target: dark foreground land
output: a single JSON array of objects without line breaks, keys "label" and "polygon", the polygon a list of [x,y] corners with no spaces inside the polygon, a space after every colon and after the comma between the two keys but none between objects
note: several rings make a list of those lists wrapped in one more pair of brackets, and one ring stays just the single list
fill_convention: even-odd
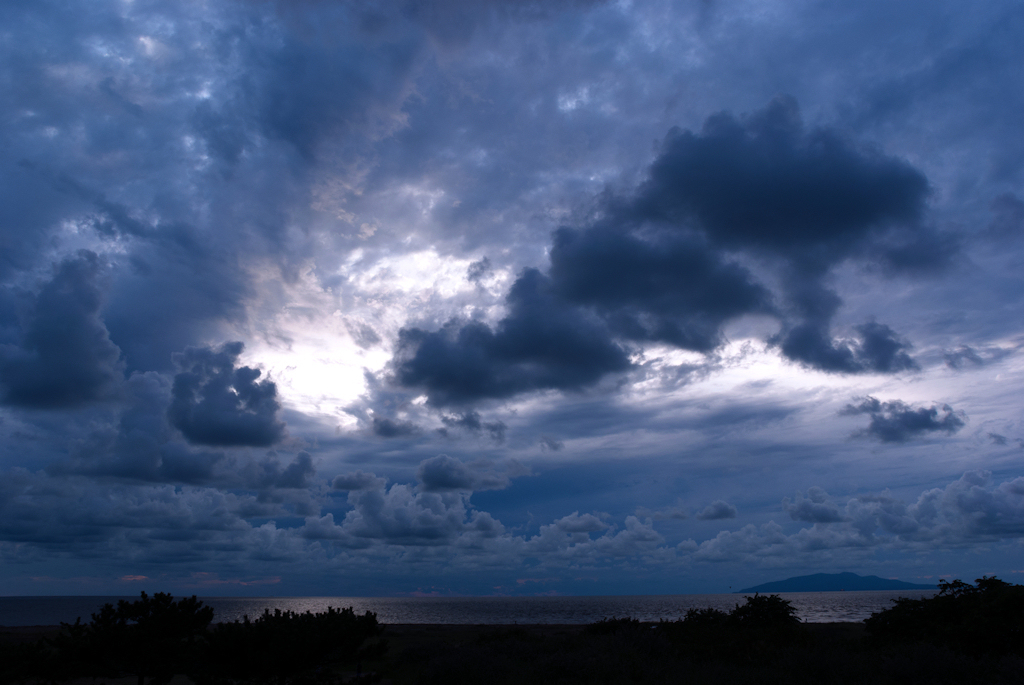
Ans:
[{"label": "dark foreground land", "polygon": [[340,685],[344,683],[444,684],[621,683],[840,683],[1024,683],[1024,588],[985,577],[974,586],[957,581],[944,585],[938,597],[919,600],[904,599],[862,623],[804,624],[794,619],[792,606],[777,596],[755,596],[730,612],[693,609],[678,621],[650,624],[622,617],[587,625],[378,625],[372,613],[360,617],[347,610],[318,614],[266,614],[252,622],[210,625],[201,603],[181,607],[165,595],[122,606],[93,617],[93,623],[59,628],[0,629],[0,682],[142,685],[242,685]]}]

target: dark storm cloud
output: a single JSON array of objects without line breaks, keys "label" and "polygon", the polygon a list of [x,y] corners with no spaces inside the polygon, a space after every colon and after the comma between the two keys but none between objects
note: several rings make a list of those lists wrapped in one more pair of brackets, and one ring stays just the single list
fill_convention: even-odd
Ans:
[{"label": "dark storm cloud", "polygon": [[[22,163],[41,184],[46,184],[64,196],[64,204],[69,206],[63,220],[77,226],[79,233],[93,232],[100,245],[108,241],[117,241],[123,248],[115,251],[107,316],[107,327],[126,358],[128,370],[169,370],[171,353],[195,342],[195,335],[210,332],[212,322],[243,318],[242,298],[250,294],[248,278],[233,256],[262,242],[238,240],[252,225],[233,207],[232,230],[208,232],[189,207],[199,200],[173,180],[179,160],[158,144],[161,137],[176,135],[173,104],[158,119],[147,119],[145,144],[131,135],[137,123],[127,123],[123,132],[106,141],[115,151],[109,153],[130,160],[146,159],[146,174],[132,169],[130,178],[90,178],[91,168],[58,171],[58,162]],[[210,179],[204,202],[217,195],[220,214],[234,201],[235,186],[221,178]],[[111,194],[125,196],[121,184],[128,182],[156,193],[159,197],[149,205],[130,195],[126,201],[111,200]],[[88,130],[100,124],[86,117],[72,125]],[[262,201],[282,200],[286,191],[261,194]],[[109,184],[109,191],[96,190],[99,179]],[[264,212],[264,230],[273,212]]]},{"label": "dark storm cloud", "polygon": [[917,554],[927,548],[922,545],[962,548],[965,543],[1017,539],[1024,533],[1024,477],[992,485],[990,472],[971,471],[945,487],[927,490],[909,504],[886,493],[850,498],[843,508],[828,500],[824,492],[816,488],[809,489],[807,497],[798,496],[796,501],[783,500],[783,505],[794,519],[816,524],[787,536],[778,524],[771,522],[758,527],[750,524],[736,531],[724,531],[696,547],[693,558],[705,561],[753,561],[769,557],[784,558],[850,549],[854,550],[878,547],[911,549]]},{"label": "dark storm cloud", "polygon": [[267,473],[273,473],[274,477],[269,480],[269,486],[278,488],[301,489],[310,487],[312,478],[316,472],[311,455],[304,451],[300,451],[289,465],[279,472],[272,468]]},{"label": "dark storm cloud", "polygon": [[830,501],[826,492],[817,486],[809,488],[806,495],[798,494],[792,501],[787,498],[783,499],[782,504],[783,510],[787,512],[793,520],[815,523],[837,523],[847,519],[834,502]]},{"label": "dark storm cloud", "polygon": [[919,369],[918,365],[907,353],[910,345],[898,337],[890,327],[873,321],[853,327],[858,336],[851,340],[836,340],[831,338],[826,324],[819,322],[800,324],[787,331],[781,339],[780,348],[785,356],[794,361],[825,371],[843,373],[890,373]]},{"label": "dark storm cloud", "polygon": [[234,367],[243,349],[241,342],[223,344],[219,349],[205,348],[189,348],[174,359],[182,371],[175,375],[168,417],[172,425],[179,429],[191,443],[221,446],[268,446],[284,438],[285,426],[276,416],[280,407],[275,383],[267,380],[257,381],[262,372],[250,367]]},{"label": "dark storm cloud", "polygon": [[841,413],[847,415],[868,414],[870,418],[869,426],[860,433],[887,443],[901,443],[928,433],[941,432],[953,434],[966,424],[966,414],[961,411],[956,411],[946,404],[915,408],[899,400],[883,402],[873,397],[867,397],[856,405],[848,405]]},{"label": "dark storm cloud", "polygon": [[176,439],[167,421],[167,409],[171,396],[171,384],[168,378],[156,373],[134,373],[124,384],[125,405],[116,424],[97,428],[86,437],[73,443],[70,462],[60,462],[49,467],[48,471],[55,474],[74,473],[142,481],[198,484],[212,481],[214,467],[224,459],[223,453],[194,449]]},{"label": "dark storm cloud", "polygon": [[[855,144],[832,129],[805,129],[795,100],[781,96],[759,111],[739,119],[726,112],[709,117],[700,133],[672,130],[647,175],[631,198],[606,194],[596,220],[579,228],[563,227],[553,232],[549,275],[528,269],[516,282],[506,299],[511,311],[494,332],[482,323],[450,324],[437,333],[413,328],[402,330],[395,377],[403,386],[425,388],[432,404],[457,404],[548,388],[570,390],[593,384],[607,373],[627,369],[624,353],[616,353],[614,340],[662,342],[707,354],[723,344],[722,326],[746,314],[768,314],[783,320],[783,330],[771,340],[787,358],[810,367],[836,373],[896,373],[919,368],[909,354],[910,344],[886,324],[870,321],[854,327],[852,337],[835,337],[831,323],[843,300],[822,282],[831,267],[850,257],[877,261],[889,272],[913,273],[948,262],[943,240],[922,224],[928,186],[925,177],[907,163]],[[727,251],[760,254],[782,263],[782,306],[751,272],[726,255]],[[568,329],[555,344],[556,321],[584,320],[596,314],[606,329],[587,322],[589,344]],[[479,278],[485,263],[471,267],[470,278]]]},{"label": "dark storm cloud", "polygon": [[1020,345],[1007,348],[997,346],[981,345],[976,346],[960,345],[957,349],[944,352],[943,356],[946,364],[950,369],[962,370],[972,366],[980,367],[999,361],[1020,349]]},{"label": "dark storm cloud", "polygon": [[908,343],[900,339],[895,332],[889,326],[873,322],[869,322],[854,327],[859,337],[856,354],[859,361],[865,370],[883,373],[890,373],[907,370],[917,369],[919,365],[905,352],[911,347]]},{"label": "dark storm cloud", "polygon": [[[259,508],[252,496],[221,492],[216,489],[190,486],[118,484],[105,485],[77,476],[54,478],[21,470],[16,470],[0,483],[0,539],[28,544],[37,550],[48,550],[90,564],[106,562],[123,563],[129,559],[134,568],[151,564],[162,569],[172,568],[179,564],[209,563],[225,553],[246,558],[289,542],[280,538],[273,525],[256,528],[244,520],[243,510]],[[290,550],[295,554],[300,551],[294,544]]]},{"label": "dark storm cloud", "polygon": [[551,526],[561,532],[570,534],[585,533],[587,534],[608,529],[609,525],[601,520],[593,514],[586,514],[580,515],[577,510],[572,513],[553,522]]},{"label": "dark storm cloud", "polygon": [[[228,455],[223,451],[206,449],[188,444],[171,424],[168,408],[174,401],[174,385],[168,376],[156,372],[134,373],[125,383],[123,407],[116,421],[93,429],[86,436],[71,441],[70,459],[49,464],[45,471],[56,476],[73,474],[125,481],[200,485],[257,490],[263,502],[281,503],[289,498],[275,491],[283,489],[304,490],[313,486],[316,472],[312,457],[308,452],[300,451],[290,463],[282,464],[276,453],[271,452],[261,459],[254,459],[245,451]],[[289,501],[299,509],[307,505],[301,498],[291,497]],[[241,430],[237,421],[221,428],[236,431]]]},{"label": "dark storm cloud", "polygon": [[696,239],[662,234],[647,239],[612,228],[599,227],[581,231],[563,227],[555,231],[550,255],[551,265],[550,275],[556,291],[569,303],[596,308],[614,333],[627,339],[661,341],[686,349],[707,352],[721,345],[721,326],[730,319],[749,313],[768,313],[772,311],[770,293],[757,283],[746,269],[728,261]]},{"label": "dark storm cloud", "polygon": [[893,239],[881,239],[869,249],[869,259],[876,260],[882,272],[887,276],[936,276],[954,264],[963,247],[963,239],[959,235],[928,230],[923,230],[912,236],[899,236]]},{"label": "dark storm cloud", "polygon": [[507,428],[505,423],[501,421],[484,422],[477,411],[467,411],[460,414],[450,415],[442,415],[441,420],[445,427],[438,430],[442,435],[449,436],[449,429],[459,430],[471,433],[479,434],[485,431],[497,442],[503,442]]},{"label": "dark storm cloud", "polygon": [[463,462],[445,455],[440,456],[424,461],[420,466],[417,472],[417,478],[422,484],[425,490],[430,491],[463,490],[473,490],[476,478]]},{"label": "dark storm cloud", "polygon": [[984,361],[977,351],[970,346],[966,345],[962,345],[958,348],[944,353],[945,364],[949,367],[955,369],[960,369],[969,364],[977,366],[982,366]]},{"label": "dark storm cloud", "polygon": [[347,503],[352,508],[337,525],[331,512],[321,517],[309,517],[301,533],[307,539],[330,540],[342,547],[364,549],[380,544],[416,547],[445,545],[457,541],[459,545],[478,547],[481,540],[494,538],[505,532],[503,526],[487,512],[473,511],[469,505],[469,491],[475,488],[489,489],[505,487],[508,483],[509,474],[500,475],[481,464],[470,466],[444,455],[420,463],[421,486],[417,488],[402,483],[385,487],[385,479],[360,472],[339,476],[335,480],[335,489],[348,491]]},{"label": "dark storm cloud", "polygon": [[356,471],[351,473],[338,475],[333,479],[331,484],[333,489],[345,491],[352,491],[378,489],[383,489],[386,484],[386,480],[371,473],[365,473],[361,471]]},{"label": "dark storm cloud", "polygon": [[[842,373],[876,372],[889,373],[916,368],[904,342],[887,325],[870,322],[857,327],[857,341],[834,340],[830,322],[843,301],[820,281],[831,266],[851,257],[880,260],[889,272],[918,272],[947,263],[955,245],[921,225],[929,184],[921,173],[903,161],[858,146],[831,129],[805,129],[794,99],[782,97],[742,120],[726,112],[709,117],[700,133],[674,130],[666,138],[646,180],[632,200],[612,202],[605,221],[631,223],[654,221],[702,231],[711,244],[732,250],[748,250],[781,258],[787,263],[783,290],[795,322],[789,323],[777,341],[785,356],[813,368]],[[766,310],[747,277],[746,311]],[[740,299],[731,315],[745,311]]]},{"label": "dark storm cloud", "polygon": [[112,343],[100,314],[103,297],[98,281],[103,267],[100,258],[93,252],[80,251],[76,256],[65,260],[56,268],[53,277],[32,300],[23,319],[21,337],[16,343],[0,346],[0,382],[3,388],[3,400],[6,404],[30,408],[49,409],[73,407],[115,397],[123,378],[120,350]]},{"label": "dark storm cloud", "polygon": [[[296,33],[286,36],[277,50],[263,52],[257,61],[263,69],[252,96],[258,103],[260,124],[267,136],[288,141],[305,157],[312,158],[316,152],[318,143],[326,136],[373,125],[374,108],[390,101],[397,102],[405,93],[406,75],[419,51],[417,41],[393,22],[387,22],[379,28],[390,28],[395,34],[374,35],[374,31],[351,31],[353,25],[348,8],[338,6],[307,17],[301,8],[285,15],[298,25]],[[233,153],[237,142],[217,134],[213,143]],[[348,34],[343,40],[319,38],[323,30],[329,27]],[[368,37],[373,48],[372,53],[364,42]]]},{"label": "dark storm cloud", "polygon": [[936,489],[923,493],[914,509],[919,517],[928,521],[937,505],[949,519],[956,518],[959,530],[965,537],[995,538],[1006,537],[1018,537],[1024,535],[1024,476],[992,486],[991,473],[986,471],[969,472],[943,490]]},{"label": "dark storm cloud", "polygon": [[521,468],[514,467],[511,472],[499,472],[485,464],[468,464],[444,454],[423,461],[418,467],[416,476],[425,492],[433,492],[487,490],[503,489],[509,485],[512,476],[526,474]]},{"label": "dark storm cloud", "polygon": [[805,130],[796,101],[782,96],[742,121],[725,112],[708,118],[699,134],[674,129],[665,139],[661,151],[631,208],[636,217],[675,222],[696,219],[714,242],[728,247],[764,250],[804,261],[832,263],[863,247],[867,239],[894,224],[913,227],[920,221],[928,188],[926,177],[905,162],[857,147],[835,131],[825,129]]},{"label": "dark storm cloud", "polygon": [[204,234],[203,230],[184,223],[159,225],[149,240],[136,246],[129,258],[121,263],[113,279],[114,289],[110,298],[108,325],[112,337],[124,351],[130,370],[173,370],[172,354],[196,343],[196,339],[211,336],[224,321],[240,321],[246,318],[245,299],[253,294],[249,280],[232,255],[241,248],[225,236],[215,238]]},{"label": "dark storm cloud", "polygon": [[519,393],[543,389],[580,390],[597,382],[606,374],[627,369],[630,365],[626,352],[614,342],[600,322],[560,300],[553,291],[551,280],[535,269],[527,269],[517,279],[506,298],[509,314],[493,329],[480,321],[463,324],[453,321],[435,333],[416,328],[401,329],[399,340],[399,353],[394,363],[396,380],[404,386],[424,388],[432,405],[463,404],[486,398],[505,398]]},{"label": "dark storm cloud", "polygon": [[379,437],[388,438],[408,437],[417,433],[420,429],[416,424],[410,421],[404,421],[382,417],[374,416],[372,422],[372,432]]},{"label": "dark storm cloud", "polygon": [[831,333],[831,320],[842,305],[842,300],[836,292],[823,286],[816,275],[808,276],[795,269],[790,269],[784,286],[795,323],[790,324],[770,341],[777,344],[786,357],[810,367],[835,372],[855,373],[864,370],[863,364],[857,359],[856,345],[846,341],[834,340]]},{"label": "dark storm cloud", "polygon": [[564,449],[564,442],[561,441],[551,436],[546,435],[542,435],[539,440],[539,443],[542,450],[556,452]]},{"label": "dark storm cloud", "polygon": [[737,512],[735,507],[722,500],[717,500],[696,514],[695,518],[699,520],[719,520],[736,518]]}]

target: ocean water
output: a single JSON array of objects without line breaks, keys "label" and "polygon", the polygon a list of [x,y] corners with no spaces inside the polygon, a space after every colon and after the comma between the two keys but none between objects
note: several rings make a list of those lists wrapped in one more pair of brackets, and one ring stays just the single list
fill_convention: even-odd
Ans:
[{"label": "ocean water", "polygon": [[[631,617],[644,621],[677,620],[689,609],[710,607],[728,611],[744,600],[745,594],[700,594],[695,595],[547,597],[465,597],[445,598],[283,597],[277,598],[201,597],[202,601],[214,609],[216,622],[240,620],[245,616],[256,618],[266,609],[321,612],[330,607],[352,607],[358,613],[373,611],[382,624],[585,624],[613,617]],[[806,622],[858,622],[883,609],[889,608],[897,597],[919,598],[934,595],[935,591],[890,591],[778,593],[793,604],[800,619]],[[119,599],[135,600],[139,597],[0,597],[0,626],[56,625],[62,622],[73,623],[78,616],[85,622],[106,603],[115,603]]]}]

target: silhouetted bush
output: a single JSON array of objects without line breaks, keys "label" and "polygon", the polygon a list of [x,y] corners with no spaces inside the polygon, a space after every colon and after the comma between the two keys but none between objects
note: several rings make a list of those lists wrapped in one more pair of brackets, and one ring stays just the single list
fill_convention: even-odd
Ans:
[{"label": "silhouetted bush", "polygon": [[672,622],[662,622],[659,626],[673,642],[681,654],[697,659],[748,658],[764,658],[763,652],[770,651],[774,654],[778,645],[795,640],[794,630],[800,623],[790,602],[775,595],[764,596],[756,594],[747,598],[743,605],[738,604],[728,613],[714,608],[690,609],[682,619]]},{"label": "silhouetted bush", "polygon": [[865,621],[868,633],[879,643],[897,643],[922,642],[969,653],[1017,654],[1024,657],[1024,586],[1009,584],[994,577],[983,577],[976,580],[976,586],[957,580],[939,583],[940,592],[932,598],[914,599],[900,598],[894,601],[894,607],[874,614]]},{"label": "silhouetted bush", "polygon": [[712,608],[689,608],[682,620],[689,626],[695,629],[708,629],[712,630],[726,626],[729,620],[730,614],[720,610]]},{"label": "silhouetted bush", "polygon": [[[274,685],[341,682],[335,669],[352,664],[359,671],[360,660],[380,658],[387,649],[386,642],[378,639],[383,629],[372,612],[357,616],[352,608],[338,610],[331,608],[322,613],[266,612],[256,620],[219,624],[209,630],[214,611],[193,597],[175,602],[171,596],[160,592],[151,597],[142,592],[140,601],[107,604],[87,623],[64,624],[58,637],[32,645],[3,645],[0,656],[20,659],[19,667],[0,666],[3,683],[30,680],[60,681],[84,677],[120,677],[126,674],[136,675],[139,685],[158,685],[176,674],[188,674],[196,684],[265,683]],[[359,682],[373,682],[364,676]]]},{"label": "silhouetted bush", "polygon": [[614,634],[624,629],[634,629],[640,626],[639,620],[627,617],[621,618],[611,617],[613,618],[603,618],[599,621],[587,625],[584,630],[587,634],[596,635]]},{"label": "silhouetted bush", "polygon": [[106,603],[98,613],[93,613],[90,624],[82,624],[80,617],[74,624],[62,623],[62,633],[51,642],[56,658],[50,666],[51,677],[93,676],[116,677],[126,673],[136,676],[140,685],[150,676],[156,683],[168,680],[175,674],[190,670],[197,658],[203,637],[213,617],[213,608],[205,607],[195,596],[175,602],[170,594],[158,593],[150,597],[143,591],[140,599],[133,602],[119,600],[117,606]]},{"label": "silhouetted bush", "polygon": [[781,598],[777,595],[768,595],[764,596],[756,594],[752,597],[747,597],[744,605],[737,605],[729,614],[730,622],[734,623],[742,629],[777,632],[782,631],[787,632],[800,623],[796,615],[796,610],[789,601]]},{"label": "silhouetted bush", "polygon": [[271,684],[331,682],[337,679],[332,669],[346,665],[358,666],[361,660],[379,658],[387,649],[387,643],[379,640],[365,646],[367,641],[380,635],[383,629],[377,622],[376,614],[368,612],[359,617],[352,608],[340,609],[328,608],[327,613],[298,613],[276,609],[272,614],[268,609],[257,619],[218,624],[208,635],[207,659],[191,676],[200,685],[221,685],[225,683],[264,683]]}]

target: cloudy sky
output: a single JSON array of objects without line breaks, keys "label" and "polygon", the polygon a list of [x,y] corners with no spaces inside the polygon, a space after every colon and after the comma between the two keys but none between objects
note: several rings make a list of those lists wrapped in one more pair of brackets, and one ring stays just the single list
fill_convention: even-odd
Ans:
[{"label": "cloudy sky", "polygon": [[926,582],[991,574],[1024,583],[1024,273],[1024,9],[1019,2],[750,0],[516,1],[23,0],[0,4],[0,583],[4,594],[133,594],[141,590],[207,595],[616,594],[717,592],[804,573],[850,571]]}]

